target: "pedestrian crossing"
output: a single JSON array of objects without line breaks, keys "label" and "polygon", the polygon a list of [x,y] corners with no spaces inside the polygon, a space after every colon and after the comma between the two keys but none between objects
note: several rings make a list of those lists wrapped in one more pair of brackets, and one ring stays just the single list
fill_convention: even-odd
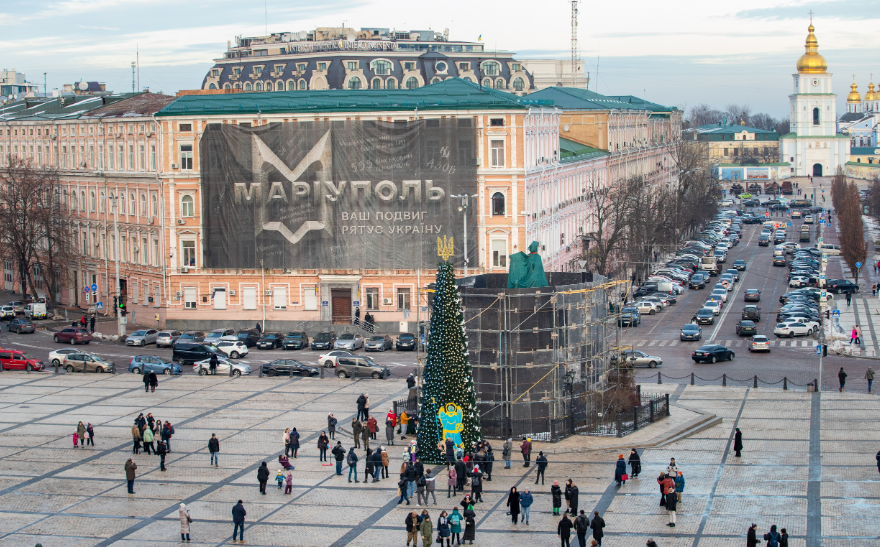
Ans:
[{"label": "pedestrian crossing", "polygon": [[[705,339],[698,342],[690,341],[683,342],[679,340],[635,340],[631,342],[623,342],[624,345],[630,345],[636,348],[667,347],[672,347],[680,345],[694,345],[694,347],[698,347],[703,344],[719,344],[730,348],[747,347],[748,338],[723,340],[721,339]],[[784,339],[769,340],[770,347],[807,348],[814,348],[816,344],[815,340],[809,339],[794,340]]]}]

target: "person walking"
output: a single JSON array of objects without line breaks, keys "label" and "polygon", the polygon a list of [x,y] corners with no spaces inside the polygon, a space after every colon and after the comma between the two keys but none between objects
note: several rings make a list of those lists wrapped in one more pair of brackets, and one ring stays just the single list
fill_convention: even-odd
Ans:
[{"label": "person walking", "polygon": [[562,490],[559,485],[558,480],[554,480],[553,484],[551,487],[552,513],[554,515],[559,515],[560,513],[562,498]]},{"label": "person walking", "polygon": [[389,473],[388,469],[390,461],[387,451],[384,446],[379,448],[381,452],[380,457],[382,465],[382,478],[389,479]]},{"label": "person walking", "polygon": [[546,457],[541,450],[539,451],[539,455],[536,461],[537,472],[535,484],[538,485],[538,479],[540,478],[542,486],[544,483],[544,477],[548,461]]},{"label": "person walking", "polygon": [[626,474],[626,462],[623,458],[623,455],[619,455],[618,459],[616,463],[615,474],[615,480],[618,487],[625,483],[627,477]]},{"label": "person walking", "polygon": [[135,494],[133,487],[136,476],[136,472],[137,466],[130,457],[124,465],[127,483],[128,494]]},{"label": "person walking", "polygon": [[510,489],[507,501],[508,512],[511,516],[513,524],[518,524],[518,521],[520,512],[520,495],[515,486]]},{"label": "person walking", "polygon": [[151,392],[155,392],[155,390],[158,384],[158,378],[155,372],[156,371],[151,371],[149,375],[149,382],[150,390]]},{"label": "person walking", "polygon": [[[370,402],[370,398],[369,394],[364,394],[365,398],[364,411],[364,416],[363,418],[364,422],[369,422],[368,421],[370,416],[369,414]],[[365,427],[366,427],[366,423],[365,423]]]},{"label": "person walking", "polygon": [[570,547],[570,540],[571,530],[574,526],[573,522],[564,514],[557,526],[557,530],[558,536],[561,541],[561,547]]},{"label": "person walking", "polygon": [[448,518],[450,526],[450,542],[454,542],[458,545],[461,545],[461,523],[463,519],[457,508],[459,507],[454,507]]},{"label": "person walking", "polygon": [[781,538],[776,525],[771,525],[770,531],[764,534],[763,538],[767,543],[767,547],[779,547],[779,542]]},{"label": "person walking", "polygon": [[352,481],[352,474],[354,474],[354,482],[357,483],[358,482],[357,473],[357,467],[358,457],[355,452],[355,448],[351,447],[346,457],[346,462],[349,468],[348,481],[350,484]]},{"label": "person walking", "polygon": [[527,487],[525,489],[519,496],[519,504],[521,508],[522,517],[521,518],[521,522],[523,522],[527,525],[529,524],[530,508],[534,501],[534,498]]},{"label": "person walking", "polygon": [[530,463],[531,442],[530,438],[523,437],[523,441],[520,447],[524,462],[524,467],[529,467]]},{"label": "person walking", "polygon": [[847,292],[845,297],[848,309],[850,307],[851,303],[852,296],[850,292]]},{"label": "person walking", "polygon": [[[872,296],[876,296],[877,292],[877,285],[878,284],[874,283],[872,285]],[[875,273],[876,275],[876,264],[874,265]]]},{"label": "person walking", "polygon": [[395,433],[394,431],[396,424],[396,415],[390,410],[386,417],[385,428],[386,440],[389,444],[393,446]]},{"label": "person walking", "polygon": [[289,436],[290,446],[290,451],[294,458],[298,458],[298,450],[300,446],[300,435],[297,430],[295,426],[290,432]]},{"label": "person walking", "polygon": [[513,446],[512,442],[512,438],[508,438],[506,442],[502,445],[502,457],[505,462],[505,469],[511,469],[511,457]]},{"label": "person walking", "polygon": [[411,499],[416,491],[416,482],[418,478],[418,474],[416,468],[412,462],[408,461],[405,465],[405,469],[403,471],[404,478],[407,480],[407,497]]},{"label": "person walking", "polygon": [[360,309],[361,308],[357,307],[356,308],[354,316],[354,324],[355,326],[359,325],[360,321]]},{"label": "person walking", "polygon": [[845,391],[845,386],[847,375],[847,374],[843,369],[843,367],[841,367],[839,372],[838,373],[838,377],[840,386],[839,388],[839,392],[841,392]]},{"label": "person walking", "polygon": [[465,529],[462,538],[463,541],[469,541],[472,546],[475,539],[475,535],[476,523],[475,519],[476,515],[472,505],[469,505],[463,514],[465,521]]},{"label": "person walking", "polygon": [[354,445],[353,448],[360,448],[360,444],[361,434],[363,427],[356,417],[352,421],[351,425],[352,429],[352,433],[354,441]]},{"label": "person walking", "polygon": [[483,474],[480,470],[479,466],[475,465],[472,472],[468,474],[471,478],[472,498],[475,503],[482,502],[482,480]]},{"label": "person walking", "polygon": [[139,454],[141,437],[139,428],[136,421],[131,430],[133,441],[133,454]]},{"label": "person walking", "polygon": [[258,322],[257,321],[255,328],[257,330],[258,334],[262,334],[262,325]]},{"label": "person walking", "polygon": [[367,449],[365,457],[365,462],[364,483],[366,484],[371,476],[373,477],[373,482],[377,482],[376,473],[375,457],[372,449]]},{"label": "person walking", "polygon": [[331,412],[327,417],[328,428],[328,432],[330,440],[335,440],[336,426],[338,422]]},{"label": "person walking", "polygon": [[360,421],[361,419],[366,420],[367,418],[365,410],[366,401],[366,397],[364,393],[361,393],[357,400],[356,399],[357,413],[356,420]]},{"label": "person walking", "polygon": [[586,547],[586,535],[590,528],[590,520],[583,510],[580,510],[580,514],[574,519],[574,526],[579,547]]},{"label": "person walking", "polygon": [[855,337],[856,335],[855,341],[856,345],[860,345],[861,343],[861,339],[862,335],[861,330],[859,325],[854,326]]},{"label": "person walking", "polygon": [[371,437],[371,433],[367,425],[365,423],[361,428],[361,439],[363,443],[365,450],[369,450],[369,441]]},{"label": "person walking", "polygon": [[155,453],[159,455],[160,459],[160,471],[164,472],[167,470],[165,466],[165,460],[167,453],[167,449],[166,445],[164,441],[160,440],[157,445]]},{"label": "person walking", "polygon": [[485,455],[485,459],[482,468],[485,472],[487,482],[492,480],[491,476],[494,463],[494,453],[486,442],[487,448]]},{"label": "person walking", "polygon": [[758,542],[756,532],[757,528],[757,524],[752,523],[748,530],[747,535],[747,547],[758,547]]},{"label": "person walking", "polygon": [[685,486],[685,479],[683,476],[683,472],[679,471],[677,476],[674,477],[675,489],[677,499],[678,503],[682,501],[682,496]]},{"label": "person walking", "polygon": [[742,433],[740,429],[736,428],[734,439],[734,446],[733,446],[735,453],[735,457],[741,457],[741,452],[743,448]]},{"label": "person walking", "polygon": [[670,521],[667,526],[672,527],[676,527],[676,517],[677,497],[674,479],[667,474],[663,483],[666,490],[666,508],[668,512]]},{"label": "person walking", "polygon": [[594,511],[594,516],[590,525],[591,530],[592,528],[593,539],[601,546],[602,542],[602,538],[604,535],[604,531],[605,523],[604,519],[600,517],[598,511]]},{"label": "person walking", "polygon": [[451,547],[451,542],[450,538],[451,534],[449,519],[447,511],[442,511],[438,519],[438,537],[437,542],[442,546],[444,538],[446,543],[446,547]]},{"label": "person walking", "polygon": [[147,454],[155,453],[155,449],[153,443],[155,439],[154,435],[152,431],[149,427],[145,427],[142,434],[143,445],[144,453]]},{"label": "person walking", "polygon": [[335,459],[336,467],[336,476],[343,476],[342,469],[342,464],[345,459],[346,454],[344,449],[342,446],[341,441],[337,441],[336,445],[331,451]]},{"label": "person walking", "polygon": [[404,472],[401,472],[398,484],[399,497],[398,504],[399,504],[406,500],[406,505],[410,505],[410,502],[408,492],[409,488],[408,486],[409,482],[406,478]]},{"label": "person walking", "polygon": [[428,501],[429,495],[433,501],[433,505],[436,506],[437,504],[435,492],[436,481],[436,477],[433,475],[432,470],[428,469],[425,473],[423,477],[425,481],[425,492],[424,497],[425,505],[428,506]]},{"label": "person walking", "polygon": [[243,536],[245,521],[246,511],[243,505],[243,500],[238,500],[237,504],[232,509],[232,515],[234,527],[232,538],[232,543],[236,543],[235,536],[237,531],[239,535],[238,543],[244,544]]},{"label": "person walking", "polygon": [[181,526],[181,541],[190,541],[190,525],[192,521],[191,517],[190,512],[184,503],[180,503],[179,508],[179,515]]},{"label": "person walking", "polygon": [[95,329],[96,319],[94,315],[91,317],[89,321],[90,327],[90,331],[93,335],[95,333]]},{"label": "person walking", "polygon": [[405,525],[407,533],[407,540],[406,545],[409,547],[411,540],[414,547],[418,547],[418,542],[419,518],[417,512],[414,511],[409,513],[405,519]]},{"label": "person walking", "polygon": [[94,447],[94,429],[91,423],[88,423],[86,428],[86,432],[88,436],[86,444]]},{"label": "person walking", "polygon": [[170,441],[172,437],[175,432],[173,426],[167,421],[165,421],[161,431],[161,439],[165,442],[167,452],[171,452]]},{"label": "person walking", "polygon": [[212,433],[212,437],[208,442],[208,447],[210,455],[210,465],[219,466],[219,451],[220,449],[219,440],[216,435]]},{"label": "person walking", "polygon": [[875,374],[871,366],[869,366],[865,374],[865,378],[868,382],[868,392],[869,394],[873,393],[872,384],[873,384],[874,374]]},{"label": "person walking", "polygon": [[82,421],[80,421],[77,426],[77,432],[79,439],[80,445],[82,448],[85,444],[86,428]]},{"label": "person walking", "polygon": [[630,477],[633,478],[637,477],[641,471],[641,466],[640,457],[636,449],[632,448],[628,461],[630,465]]},{"label": "person walking", "polygon": [[266,488],[267,484],[270,474],[269,470],[265,461],[264,460],[258,470],[257,477],[259,485],[259,490],[262,495],[266,495]]},{"label": "person walking", "polygon": [[421,519],[420,527],[420,531],[422,538],[423,542],[423,546],[431,545],[433,536],[433,523],[431,522],[430,515],[424,512]]},{"label": "person walking", "polygon": [[326,433],[322,431],[317,442],[317,444],[319,451],[319,461],[323,462],[327,462],[327,452],[329,448],[329,443],[330,441]]}]

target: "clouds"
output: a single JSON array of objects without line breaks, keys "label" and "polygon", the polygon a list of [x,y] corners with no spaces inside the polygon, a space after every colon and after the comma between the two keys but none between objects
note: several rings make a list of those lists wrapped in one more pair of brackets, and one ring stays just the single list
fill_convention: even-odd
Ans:
[{"label": "clouds", "polygon": [[811,2],[794,5],[783,5],[743,10],[735,14],[737,18],[777,21],[784,20],[803,20],[808,16],[811,10],[817,20],[827,19],[860,20],[868,20],[877,19],[877,15],[880,11],[880,0],[862,0],[856,1],[833,0],[829,1]]}]

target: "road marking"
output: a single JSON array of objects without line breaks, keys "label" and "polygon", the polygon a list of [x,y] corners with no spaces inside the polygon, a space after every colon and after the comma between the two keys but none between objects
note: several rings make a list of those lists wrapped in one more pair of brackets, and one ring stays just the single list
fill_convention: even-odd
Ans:
[{"label": "road marking", "polygon": [[666,345],[668,341],[666,340],[662,340],[664,341],[660,341],[659,346],[664,346]]},{"label": "road marking", "polygon": [[677,340],[672,340],[669,344],[670,347],[673,346],[677,345],[680,342]]},{"label": "road marking", "polygon": [[642,341],[638,342],[637,346],[641,347],[641,346],[645,345],[646,342],[645,341]]}]

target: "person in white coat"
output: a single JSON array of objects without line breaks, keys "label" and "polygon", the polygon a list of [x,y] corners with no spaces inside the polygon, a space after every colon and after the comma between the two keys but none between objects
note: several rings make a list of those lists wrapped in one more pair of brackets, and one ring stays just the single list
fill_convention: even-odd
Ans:
[{"label": "person in white coat", "polygon": [[191,517],[189,511],[184,503],[180,503],[179,512],[180,521],[181,525],[181,541],[190,541],[190,529]]}]

